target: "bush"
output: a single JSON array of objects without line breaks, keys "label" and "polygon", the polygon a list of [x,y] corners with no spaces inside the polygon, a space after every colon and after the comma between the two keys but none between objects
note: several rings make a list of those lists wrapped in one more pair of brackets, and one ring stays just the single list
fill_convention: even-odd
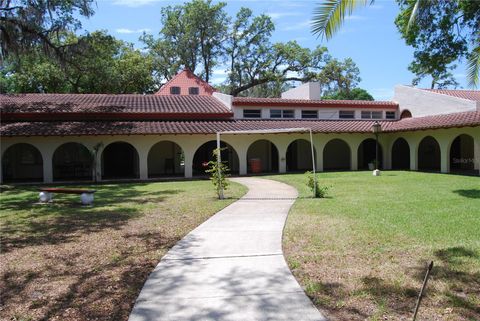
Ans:
[{"label": "bush", "polygon": [[310,171],[305,173],[307,176],[307,185],[313,193],[315,193],[314,197],[317,198],[325,198],[330,187],[328,186],[320,186],[318,180],[318,178],[315,182],[315,178],[312,172],[311,173]]}]

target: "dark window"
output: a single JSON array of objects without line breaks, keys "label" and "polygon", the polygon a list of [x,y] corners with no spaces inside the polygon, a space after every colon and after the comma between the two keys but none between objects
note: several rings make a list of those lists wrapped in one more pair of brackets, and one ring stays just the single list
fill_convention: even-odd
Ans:
[{"label": "dark window", "polygon": [[274,109],[270,109],[270,118],[294,118],[294,110],[286,110]]},{"label": "dark window", "polygon": [[180,87],[174,86],[172,87],[170,87],[170,94],[175,95],[179,95],[181,92]]},{"label": "dark window", "polygon": [[371,111],[362,111],[361,114],[361,118],[364,119],[370,119],[372,118]]},{"label": "dark window", "polygon": [[372,113],[372,119],[382,119],[382,112],[380,111],[374,111],[370,112]]},{"label": "dark window", "polygon": [[276,109],[271,109],[270,112],[270,118],[282,118],[282,110]]},{"label": "dark window", "polygon": [[199,87],[189,87],[189,95],[199,95]]},{"label": "dark window", "polygon": [[348,111],[343,110],[339,111],[339,118],[344,119],[354,119],[355,117],[355,111]]},{"label": "dark window", "polygon": [[318,111],[316,110],[302,110],[302,118],[308,118],[313,119],[318,118]]},{"label": "dark window", "polygon": [[259,109],[244,109],[243,112],[243,117],[246,118],[261,118],[261,110]]},{"label": "dark window", "polygon": [[395,119],[395,112],[393,111],[386,111],[386,119]]},{"label": "dark window", "polygon": [[283,110],[283,118],[294,118],[294,110]]}]

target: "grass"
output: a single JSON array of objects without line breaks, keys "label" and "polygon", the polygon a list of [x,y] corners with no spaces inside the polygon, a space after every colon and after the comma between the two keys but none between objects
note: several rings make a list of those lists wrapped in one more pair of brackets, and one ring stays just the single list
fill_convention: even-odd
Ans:
[{"label": "grass", "polygon": [[161,258],[178,240],[213,214],[245,193],[246,188],[233,182],[227,195],[232,198],[221,201],[216,200],[210,181],[171,182],[99,185],[82,187],[97,189],[94,207],[81,207],[78,195],[55,195],[53,204],[37,204],[39,187],[7,187],[2,189],[0,219],[1,224],[0,283],[1,320],[126,320],[137,296],[147,277]]},{"label": "grass", "polygon": [[417,294],[421,286],[427,262],[433,260],[435,265],[418,318],[422,320],[480,320],[480,178],[472,177],[411,172],[390,171],[374,178],[370,172],[355,172],[323,173],[318,175],[321,185],[331,186],[326,199],[312,199],[310,190],[306,186],[306,176],[301,174],[273,176],[271,178],[293,185],[299,190],[300,197],[291,209],[285,230],[283,244],[289,266],[315,304],[331,318],[341,320],[406,320],[411,318]]}]

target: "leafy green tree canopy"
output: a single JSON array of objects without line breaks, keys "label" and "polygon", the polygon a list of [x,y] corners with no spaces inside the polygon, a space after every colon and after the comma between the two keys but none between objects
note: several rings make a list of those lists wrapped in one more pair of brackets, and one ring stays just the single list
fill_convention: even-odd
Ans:
[{"label": "leafy green tree canopy", "polygon": [[18,55],[40,47],[48,54],[53,55],[63,60],[70,47],[61,45],[54,42],[54,38],[59,39],[64,32],[77,30],[81,27],[81,23],[76,17],[77,14],[89,18],[93,13],[92,4],[94,0],[57,0],[53,1],[43,0],[0,0],[0,61],[9,56],[18,56]]}]

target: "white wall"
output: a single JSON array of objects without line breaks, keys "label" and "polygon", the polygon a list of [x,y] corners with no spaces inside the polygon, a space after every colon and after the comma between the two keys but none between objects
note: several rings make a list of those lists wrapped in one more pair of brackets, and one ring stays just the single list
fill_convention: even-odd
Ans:
[{"label": "white wall", "polygon": [[[140,179],[144,180],[148,179],[148,153],[154,144],[166,140],[174,142],[182,148],[185,156],[185,177],[192,177],[192,164],[195,151],[205,142],[217,139],[215,134],[208,135],[141,135],[95,136],[49,137],[1,137],[1,151],[2,159],[6,149],[16,143],[28,143],[33,145],[41,152],[43,160],[44,182],[48,183],[52,182],[52,156],[55,150],[61,145],[68,142],[78,142],[90,149],[99,142],[103,143],[104,147],[113,142],[123,141],[132,144],[137,150],[139,157]],[[441,172],[448,172],[450,167],[449,161],[450,147],[454,139],[461,134],[466,134],[473,137],[475,146],[474,159],[475,169],[480,169],[480,126],[472,127],[419,131],[400,133],[382,133],[379,139],[383,149],[384,168],[389,169],[391,165],[391,148],[396,138],[401,137],[405,138],[410,145],[411,170],[417,170],[418,145],[423,138],[430,135],[438,140],[441,150]],[[297,139],[305,139],[309,141],[308,134],[304,133],[276,134],[228,135],[222,135],[221,139],[232,146],[239,156],[239,174],[244,176],[247,172],[247,150],[252,143],[261,139],[266,139],[272,142],[277,148],[279,156],[279,173],[286,172],[286,151],[290,143]],[[350,146],[351,156],[351,170],[357,170],[358,147],[365,138],[374,138],[373,134],[342,133],[344,134],[313,134],[316,163],[318,171],[323,171],[323,151],[326,144],[331,140],[337,138],[344,140]],[[100,162],[101,153],[100,151],[98,162]]]},{"label": "white wall", "polygon": [[400,109],[400,113],[406,109],[410,111],[413,117],[419,117],[431,115],[446,114],[451,113],[473,111],[480,110],[480,104],[474,101],[464,99],[428,91],[412,87],[400,85],[396,85],[393,100],[399,104]]},{"label": "white wall", "polygon": [[313,100],[317,100],[321,99],[321,90],[319,82],[309,82],[301,85],[295,88],[286,91],[281,94],[281,98],[286,99],[300,99]]}]

